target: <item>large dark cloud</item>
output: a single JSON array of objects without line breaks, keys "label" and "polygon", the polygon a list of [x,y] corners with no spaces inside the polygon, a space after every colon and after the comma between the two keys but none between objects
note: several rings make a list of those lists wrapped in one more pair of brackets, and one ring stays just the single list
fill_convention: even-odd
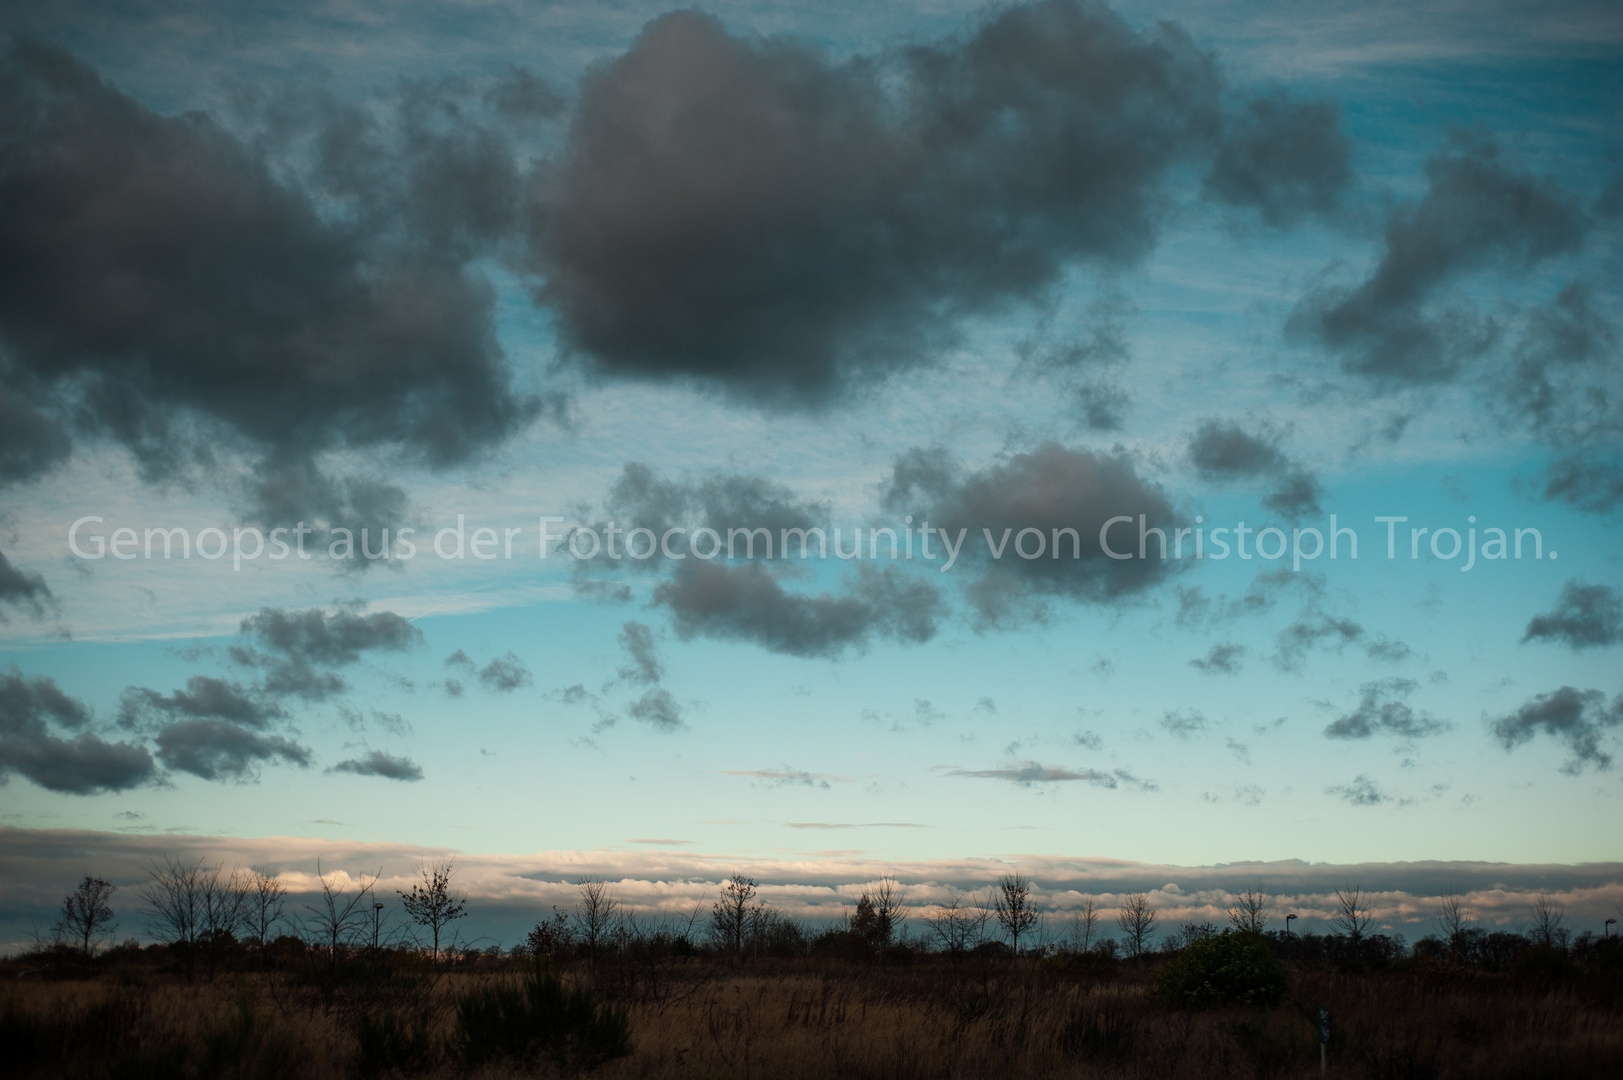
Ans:
[{"label": "large dark cloud", "polygon": [[1324,734],[1329,738],[1352,739],[1366,739],[1382,733],[1409,739],[1438,734],[1448,729],[1448,723],[1423,711],[1417,711],[1406,701],[1419,687],[1418,683],[1405,677],[1367,682],[1360,687],[1360,702],[1353,711],[1343,715],[1326,727]]},{"label": "large dark cloud", "polygon": [[1562,771],[1576,776],[1587,764],[1602,770],[1610,768],[1613,758],[1601,747],[1607,733],[1623,724],[1623,696],[1616,697],[1608,707],[1603,692],[1596,690],[1577,690],[1569,685],[1536,696],[1508,715],[1490,719],[1491,730],[1507,751],[1522,745],[1541,733],[1565,743],[1572,756],[1562,767]]},{"label": "large dark cloud", "polygon": [[843,592],[808,594],[786,590],[779,577],[760,562],[731,565],[689,561],[680,563],[669,580],[656,587],[653,600],[670,611],[676,631],[683,638],[699,636],[750,641],[772,651],[796,656],[833,658],[863,648],[875,635],[918,644],[934,637],[944,607],[933,584],[892,565],[883,569],[861,565]]},{"label": "large dark cloud", "polygon": [[157,757],[167,768],[192,774],[206,780],[229,780],[246,781],[256,778],[260,764],[277,759],[303,767],[310,765],[312,756],[310,750],[285,737],[263,734],[227,721],[216,719],[191,719],[172,723],[156,735]]},{"label": "large dark cloud", "polygon": [[[983,625],[1040,615],[1053,598],[1108,604],[1139,594],[1166,579],[1176,565],[1171,546],[1164,561],[1156,537],[1147,535],[1144,558],[1138,558],[1140,516],[1146,529],[1160,527],[1171,542],[1173,509],[1162,486],[1141,476],[1132,458],[1048,443],[978,471],[964,472],[947,451],[913,449],[896,460],[882,498],[888,510],[914,513],[916,527],[944,528],[956,540],[960,530],[968,530],[956,571],[969,570],[968,595]],[[1035,528],[1044,539],[1044,554],[1024,559],[1012,548],[1018,533]],[[1126,560],[1108,557],[1100,546],[1100,528],[1112,517],[1131,517],[1112,534],[1112,550],[1135,556]],[[1068,535],[1055,535],[1061,529],[1075,529],[1076,539]],[[1002,557],[993,557],[992,546],[1002,547]],[[1036,540],[1028,536],[1026,547],[1030,551]]]},{"label": "large dark cloud", "polygon": [[1218,203],[1254,209],[1269,225],[1286,226],[1308,215],[1327,215],[1336,210],[1340,197],[1352,181],[1351,142],[1340,129],[1339,110],[1330,102],[1296,101],[1279,91],[1253,99],[1225,123],[1219,149],[1204,183],[1207,196]]},{"label": "large dark cloud", "polygon": [[[93,719],[87,707],[65,694],[52,679],[41,677],[29,679],[14,670],[0,674],[0,783],[15,771],[48,790],[77,794],[125,790],[150,781],[155,772],[152,757],[145,747],[124,742],[108,742],[86,729]],[[53,728],[59,731],[76,732],[70,739],[51,732]]]},{"label": "large dark cloud", "polygon": [[56,50],[24,43],[9,50],[0,81],[0,340],[5,348],[6,411],[31,417],[25,432],[9,427],[0,454],[7,476],[35,474],[63,456],[63,428],[52,417],[70,412],[80,430],[126,444],[152,476],[215,460],[203,437],[223,431],[250,453],[295,467],[323,448],[393,446],[435,466],[459,462],[508,436],[535,413],[536,403],[513,392],[492,328],[492,288],[462,266],[453,212],[468,170],[439,176],[414,173],[406,182],[448,222],[440,234],[416,218],[412,243],[368,228],[365,221],[325,219],[307,194],[279,180],[259,155],[201,114],[160,117],[104,81],[88,66]]},{"label": "large dark cloud", "polygon": [[1293,520],[1320,512],[1320,484],[1312,474],[1290,460],[1279,446],[1285,434],[1264,422],[1253,433],[1234,421],[1207,419],[1200,422],[1190,440],[1189,457],[1198,474],[1204,479],[1220,482],[1261,478],[1273,481],[1276,489],[1264,497],[1263,504]]},{"label": "large dark cloud", "polygon": [[330,613],[319,608],[296,611],[268,607],[242,621],[240,632],[260,646],[233,646],[229,653],[238,664],[266,669],[262,688],[271,695],[296,695],[315,702],[343,692],[348,685],[334,669],[357,662],[366,651],[405,651],[420,645],[424,640],[420,630],[403,617],[392,612],[366,613],[362,605],[348,605]]},{"label": "large dark cloud", "polygon": [[27,611],[35,617],[43,616],[47,604],[54,598],[42,576],[35,572],[23,570],[16,567],[0,551],[0,623],[7,620],[6,610],[8,606]]},{"label": "large dark cloud", "polygon": [[1578,202],[1551,180],[1517,170],[1490,140],[1461,137],[1427,163],[1428,191],[1418,202],[1403,203],[1387,219],[1382,257],[1370,276],[1356,287],[1322,287],[1305,296],[1291,317],[1289,329],[1298,338],[1314,341],[1339,358],[1345,369],[1389,386],[1435,383],[1453,379],[1467,362],[1483,353],[1494,340],[1498,327],[1462,302],[1432,304],[1447,285],[1470,272],[1492,268],[1523,274],[1547,258],[1575,251],[1584,239],[1587,220]]},{"label": "large dark cloud", "polygon": [[1565,583],[1555,609],[1530,620],[1522,641],[1543,640],[1561,642],[1574,649],[1612,645],[1623,639],[1623,592],[1606,585],[1586,585],[1576,580]]},{"label": "large dark cloud", "polygon": [[[602,373],[701,379],[750,397],[781,403],[818,403],[863,380],[914,364],[952,336],[959,318],[1041,295],[1074,263],[1128,264],[1150,250],[1169,207],[1162,181],[1176,165],[1211,156],[1218,145],[1221,81],[1214,62],[1168,22],[1137,31],[1101,5],[1054,0],[1004,9],[961,38],[841,61],[797,40],[734,36],[712,17],[686,10],[650,22],[627,53],[583,78],[564,156],[537,181],[530,256],[542,300],[557,312],[565,342]],[[1263,104],[1237,125],[1213,184],[1218,196],[1262,206],[1294,206],[1321,184],[1317,145],[1279,157],[1269,140],[1302,141],[1304,132],[1334,116]]]},{"label": "large dark cloud", "polygon": [[286,714],[280,707],[239,684],[209,676],[198,675],[188,679],[186,690],[178,690],[167,696],[151,689],[132,687],[125,691],[121,703],[120,724],[130,728],[146,729],[163,720],[185,718],[213,718],[261,729]]}]

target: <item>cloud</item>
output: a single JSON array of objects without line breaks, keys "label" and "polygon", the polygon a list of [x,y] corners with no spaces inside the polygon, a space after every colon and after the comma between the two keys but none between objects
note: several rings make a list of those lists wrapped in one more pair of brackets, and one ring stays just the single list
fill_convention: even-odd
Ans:
[{"label": "cloud", "polygon": [[1189,661],[1190,665],[1205,673],[1234,675],[1239,673],[1242,667],[1242,658],[1246,651],[1245,647],[1236,643],[1219,643],[1213,645],[1206,656]]},{"label": "cloud", "polygon": [[[91,67],[53,48],[23,43],[10,49],[0,87],[0,272],[12,283],[0,298],[0,340],[7,346],[11,388],[28,387],[29,400],[7,411],[30,410],[26,436],[9,430],[2,458],[9,476],[36,475],[65,456],[63,429],[51,416],[71,413],[80,432],[124,444],[150,477],[214,468],[236,449],[309,481],[317,451],[387,447],[435,467],[461,462],[504,440],[538,413],[538,401],[514,392],[493,329],[494,293],[489,284],[458,261],[462,253],[390,234],[400,219],[327,221],[313,196],[281,181],[264,158],[201,113],[161,117],[106,82]],[[430,204],[437,193],[458,194],[455,183],[420,187]],[[434,240],[429,220],[418,217],[410,225]]]},{"label": "cloud", "polygon": [[1265,478],[1276,482],[1278,488],[1263,499],[1263,504],[1293,520],[1320,513],[1319,498],[1322,493],[1316,477],[1289,459],[1280,448],[1284,433],[1265,423],[1257,433],[1249,432],[1233,421],[1207,419],[1200,422],[1189,442],[1189,457],[1199,476],[1209,481],[1226,482],[1242,479]]},{"label": "cloud", "polygon": [[478,672],[481,684],[487,691],[506,693],[531,684],[532,680],[531,674],[520,658],[512,652],[508,652],[504,656],[494,659]]},{"label": "cloud", "polygon": [[[124,790],[149,782],[156,771],[147,748],[125,742],[107,742],[95,733],[83,730],[93,722],[89,709],[66,694],[48,677],[27,678],[15,669],[0,674],[0,784],[15,771],[48,790],[81,795]],[[52,733],[52,728],[77,734],[68,739]]]},{"label": "cloud", "polygon": [[1419,201],[1401,204],[1387,219],[1383,256],[1367,280],[1352,288],[1324,286],[1303,297],[1289,320],[1288,330],[1296,339],[1313,341],[1338,358],[1345,370],[1391,387],[1448,381],[1492,343],[1498,328],[1460,301],[1433,311],[1427,306],[1446,285],[1471,272],[1492,267],[1525,273],[1547,258],[1575,251],[1584,239],[1586,223],[1578,203],[1552,180],[1520,172],[1503,160],[1499,148],[1487,139],[1461,136],[1427,162],[1428,191]]},{"label": "cloud", "polygon": [[626,621],[618,637],[618,641],[629,657],[629,663],[619,669],[618,676],[619,681],[646,686],[659,684],[663,674],[663,669],[658,659],[651,628],[637,621]]},{"label": "cloud", "polygon": [[798,40],[731,36],[715,18],[690,10],[650,21],[628,52],[584,76],[563,157],[538,178],[530,255],[541,301],[556,312],[565,344],[599,371],[620,375],[696,379],[757,400],[813,405],[877,376],[922,362],[952,336],[960,318],[1040,296],[1074,263],[1125,264],[1151,249],[1167,209],[1161,182],[1178,163],[1211,152],[1221,83],[1214,64],[1169,23],[1140,32],[1104,7],[1056,0],[1003,10],[961,38],[839,61]]},{"label": "cloud", "polygon": [[1586,585],[1573,578],[1564,585],[1555,610],[1534,617],[1528,624],[1522,641],[1542,640],[1563,643],[1575,650],[1612,645],[1623,639],[1623,592],[1607,585]]},{"label": "cloud", "polygon": [[1295,101],[1279,90],[1250,100],[1240,112],[1225,119],[1217,154],[1203,184],[1206,197],[1220,204],[1254,209],[1268,225],[1286,227],[1309,215],[1330,215],[1337,207],[1341,196],[1351,183],[1350,141],[1340,129],[1339,109],[1329,102]]},{"label": "cloud", "polygon": [[1277,651],[1271,659],[1281,671],[1298,671],[1305,662],[1307,652],[1327,642],[1338,650],[1363,637],[1364,628],[1350,619],[1314,612],[1292,623],[1276,636]]},{"label": "cloud", "polygon": [[626,705],[626,712],[634,719],[647,724],[659,731],[674,731],[686,726],[682,718],[682,708],[670,692],[662,688],[656,687],[646,690],[638,699]]},{"label": "cloud", "polygon": [[1570,686],[1564,686],[1554,691],[1537,695],[1511,714],[1489,719],[1491,731],[1507,751],[1526,743],[1540,733],[1565,743],[1572,756],[1562,767],[1563,772],[1576,776],[1587,764],[1601,771],[1610,768],[1613,757],[1602,748],[1602,742],[1609,731],[1623,725],[1623,694],[1607,706],[1603,692],[1596,690],[1578,690]]},{"label": "cloud", "polygon": [[1166,711],[1159,722],[1163,729],[1181,739],[1186,739],[1207,727],[1208,721],[1203,714],[1195,710],[1182,710],[1178,711]]},{"label": "cloud", "polygon": [[[1114,516],[1132,519],[1114,534],[1115,550],[1137,552],[1137,523],[1142,515],[1146,527],[1172,527],[1172,505],[1161,486],[1140,476],[1133,460],[1124,453],[1107,455],[1050,442],[979,470],[965,473],[945,450],[912,449],[896,459],[883,493],[883,505],[893,512],[911,511],[955,539],[965,529],[965,542],[958,566],[973,570],[966,592],[982,625],[991,626],[1043,615],[1051,598],[1106,604],[1123,600],[1161,583],[1177,564],[1160,558],[1156,538],[1149,537],[1146,558],[1115,559],[1107,556],[1098,543],[1101,527]],[[1032,528],[1044,543],[1042,556],[1023,558],[1012,549],[1020,532]],[[1029,551],[1036,543],[1029,533],[1024,543]],[[1002,546],[1002,558],[994,558],[992,547]]]},{"label": "cloud", "polygon": [[152,689],[129,687],[121,698],[120,725],[132,729],[148,729],[168,718],[216,718],[255,728],[262,728],[285,715],[284,711],[272,702],[262,700],[239,684],[212,677],[199,675],[189,678],[186,688],[165,696]]},{"label": "cloud", "polygon": [[1086,428],[1098,431],[1119,430],[1131,405],[1130,396],[1117,380],[1117,372],[1131,361],[1131,352],[1125,333],[1125,316],[1135,310],[1126,298],[1115,292],[1090,300],[1081,331],[1060,342],[1040,347],[1037,342],[1024,342],[1019,348],[1025,370],[1056,380],[1072,392],[1076,411]]},{"label": "cloud", "polygon": [[1056,782],[1080,782],[1093,786],[1111,789],[1124,787],[1145,791],[1159,790],[1153,782],[1141,780],[1125,769],[1110,771],[1091,769],[1074,770],[1062,767],[1042,765],[1035,761],[1018,761],[1002,767],[981,770],[949,769],[943,775],[954,777],[1003,780],[1023,787]]},{"label": "cloud", "polygon": [[348,684],[331,669],[356,663],[368,651],[406,651],[423,643],[422,632],[408,620],[392,612],[364,613],[364,604],[343,605],[330,614],[320,607],[298,611],[266,607],[241,622],[240,633],[258,643],[266,652],[246,646],[232,646],[230,655],[237,664],[267,669],[263,685],[266,692],[275,695],[295,695],[314,702],[345,692]]},{"label": "cloud", "polygon": [[41,575],[35,572],[18,569],[0,551],[0,622],[9,621],[5,610],[8,606],[29,611],[36,618],[43,617],[47,603],[53,600],[52,594]]},{"label": "cloud", "polygon": [[[1615,439],[1623,422],[1615,397],[1605,391],[1614,366],[1604,362],[1615,359],[1619,336],[1617,327],[1595,308],[1593,287],[1586,282],[1569,282],[1551,303],[1537,306],[1528,313],[1522,337],[1513,350],[1514,361],[1504,390],[1511,406],[1529,421],[1533,430],[1560,446],[1608,436]],[[1588,382],[1590,375],[1598,376],[1598,381]]]},{"label": "cloud", "polygon": [[1582,511],[1598,514],[1609,514],[1623,504],[1623,467],[1610,460],[1595,460],[1577,456],[1569,456],[1554,462],[1548,467],[1543,495],[1547,499],[1566,503]]},{"label": "cloud", "polygon": [[1391,801],[1391,797],[1384,793],[1378,784],[1365,775],[1361,774],[1348,784],[1328,786],[1325,793],[1337,796],[1354,806],[1371,806]]},{"label": "cloud", "polygon": [[311,751],[281,736],[263,735],[226,721],[214,719],[196,719],[175,722],[159,732],[156,738],[158,760],[171,769],[192,774],[206,780],[235,780],[243,782],[257,778],[259,763],[279,759],[306,768],[311,763]]},{"label": "cloud", "polygon": [[677,635],[685,640],[698,636],[748,641],[774,652],[803,657],[836,658],[852,650],[862,650],[875,635],[918,644],[933,638],[943,606],[935,586],[895,567],[858,566],[848,577],[843,592],[811,595],[788,591],[761,561],[734,566],[689,561],[678,564],[670,579],[655,587],[654,602],[670,610]]},{"label": "cloud", "polygon": [[750,778],[766,782],[770,787],[797,786],[811,787],[829,790],[833,782],[848,783],[851,778],[797,770],[785,765],[779,770],[719,770],[722,775]]},{"label": "cloud", "polygon": [[373,750],[361,758],[345,760],[333,766],[328,772],[342,772],[365,776],[375,776],[393,780],[413,782],[424,779],[423,769],[408,757],[391,755],[381,751]]},{"label": "cloud", "polygon": [[1392,734],[1407,739],[1425,737],[1447,730],[1450,724],[1425,712],[1417,712],[1403,700],[1420,687],[1413,679],[1392,678],[1364,683],[1360,689],[1360,701],[1356,710],[1343,715],[1326,727],[1324,733],[1328,738],[1367,739],[1378,733]]}]

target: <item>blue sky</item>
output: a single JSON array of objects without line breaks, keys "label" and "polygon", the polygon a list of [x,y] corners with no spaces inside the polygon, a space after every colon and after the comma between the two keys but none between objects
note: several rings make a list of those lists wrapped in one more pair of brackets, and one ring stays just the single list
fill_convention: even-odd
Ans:
[{"label": "blue sky", "polygon": [[[704,16],[641,5],[310,5],[286,10],[73,4],[5,16],[13,41],[0,139],[0,267],[21,300],[0,306],[0,675],[0,845],[34,869],[0,901],[14,929],[95,849],[121,868],[167,836],[213,857],[308,873],[316,846],[407,872],[423,849],[687,884],[730,861],[784,888],[895,867],[921,892],[974,879],[961,860],[1050,868],[1099,858],[1169,868],[1291,860],[1358,868],[1403,923],[1432,889],[1396,864],[1482,862],[1571,895],[1575,915],[1615,904],[1615,869],[1623,627],[1618,321],[1623,20],[1607,5],[1453,7],[804,5],[706,6]],[[968,556],[946,573],[921,559],[623,563],[537,555],[538,518],[573,526],[902,528],[912,511],[969,531]],[[315,527],[321,553],[337,528],[414,529],[413,560],[78,558],[67,545],[73,521],[82,532]],[[1105,559],[1094,536],[1104,517],[1143,513],[1166,528],[1355,529],[1358,557],[1154,561]],[[1077,524],[1088,551],[1068,565],[985,558],[980,531]],[[1416,529],[1538,529],[1544,558],[1442,559]],[[432,537],[459,517],[472,529],[515,530],[512,557],[438,559]],[[1511,886],[1481,912],[1515,919]],[[1381,516],[1404,517],[1390,561]]]}]

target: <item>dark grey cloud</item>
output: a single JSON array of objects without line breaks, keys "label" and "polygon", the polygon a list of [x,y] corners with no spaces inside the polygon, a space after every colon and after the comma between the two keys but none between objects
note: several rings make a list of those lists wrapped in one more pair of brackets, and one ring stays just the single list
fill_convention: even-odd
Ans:
[{"label": "dark grey cloud", "polygon": [[1601,747],[1608,733],[1623,724],[1623,694],[1607,706],[1603,692],[1596,690],[1577,690],[1569,685],[1536,696],[1508,715],[1489,719],[1491,731],[1508,752],[1542,734],[1565,743],[1572,756],[1562,767],[1563,772],[1576,776],[1587,765],[1603,771],[1611,767],[1613,757]]},{"label": "dark grey cloud", "polygon": [[343,760],[330,768],[328,772],[341,772],[364,776],[372,776],[401,781],[418,781],[424,778],[423,769],[408,757],[391,755],[381,751],[374,750],[359,758]]},{"label": "dark grey cloud", "polygon": [[804,499],[787,488],[758,476],[743,474],[718,474],[691,481],[670,480],[659,476],[645,463],[627,462],[603,502],[606,517],[617,522],[622,532],[642,526],[660,536],[673,527],[714,529],[724,537],[733,528],[765,528],[776,537],[785,529],[810,529],[827,523],[828,505]]},{"label": "dark grey cloud", "polygon": [[797,404],[821,402],[854,383],[919,362],[952,334],[959,318],[1041,295],[1070,264],[1129,264],[1151,248],[1167,208],[1162,181],[1175,165],[1213,152],[1221,82],[1214,63],[1168,22],[1138,32],[1103,6],[1055,0],[1002,10],[965,37],[839,61],[798,40],[734,37],[711,17],[688,10],[649,22],[627,54],[587,72],[562,156],[537,182],[530,261],[567,344],[604,373],[700,379],[756,399]]},{"label": "dark grey cloud", "polygon": [[307,768],[312,758],[310,750],[284,737],[263,734],[224,720],[212,719],[193,719],[174,722],[159,732],[155,738],[158,760],[170,769],[189,773],[206,780],[235,780],[244,782],[257,778],[259,764],[276,759]]},{"label": "dark grey cloud", "polygon": [[1351,142],[1340,128],[1339,108],[1328,102],[1294,100],[1280,90],[1249,100],[1243,109],[1225,119],[1217,154],[1203,184],[1206,196],[1218,203],[1255,210],[1270,226],[1287,226],[1309,215],[1330,215],[1352,182]]},{"label": "dark grey cloud", "polygon": [[[1162,583],[1177,564],[1172,559],[1160,560],[1156,538],[1148,537],[1145,558],[1115,559],[1106,555],[1099,543],[1101,527],[1113,517],[1130,516],[1132,524],[1118,525],[1113,550],[1138,554],[1138,520],[1169,535],[1174,511],[1162,486],[1139,475],[1135,462],[1123,452],[1110,455],[1048,443],[975,472],[964,472],[946,450],[913,449],[897,458],[883,494],[884,507],[898,513],[905,511],[956,538],[961,529],[967,531],[958,568],[972,571],[966,592],[983,626],[1041,616],[1053,598],[1105,604],[1124,600]],[[1022,558],[1012,548],[1018,532],[1035,528],[1046,545],[1040,558]],[[993,558],[991,547],[1002,546],[1002,558]],[[1074,529],[1076,539],[1056,531]],[[1028,536],[1028,551],[1036,541]]]},{"label": "dark grey cloud", "polygon": [[864,648],[874,636],[919,643],[932,639],[944,608],[938,592],[930,582],[893,566],[880,569],[865,565],[853,569],[842,592],[811,594],[792,592],[761,562],[730,565],[690,561],[679,563],[671,577],[654,589],[653,600],[670,611],[676,633],[684,639],[700,636],[749,641],[774,652],[805,657],[833,658]]},{"label": "dark grey cloud", "polygon": [[254,728],[262,728],[286,715],[279,706],[240,684],[200,674],[188,679],[186,688],[166,696],[147,688],[129,687],[121,698],[120,724],[129,729],[152,730],[168,721],[181,718],[215,718]]},{"label": "dark grey cloud", "polygon": [[620,681],[646,686],[658,684],[663,676],[663,669],[657,655],[652,629],[646,625],[635,621],[626,621],[618,637],[618,641],[627,654],[629,663],[619,669],[618,676]]},{"label": "dark grey cloud", "polygon": [[513,65],[484,92],[484,99],[501,114],[520,120],[540,119],[547,120],[559,118],[568,104],[565,96],[547,80],[526,68]]},{"label": "dark grey cloud", "polygon": [[1360,774],[1353,781],[1343,785],[1332,785],[1326,789],[1326,793],[1334,795],[1355,806],[1371,806],[1391,801],[1391,797],[1385,793],[1377,783],[1364,774]]},{"label": "dark grey cloud", "polygon": [[1432,304],[1446,286],[1466,274],[1491,267],[1523,274],[1547,258],[1575,251],[1583,241],[1587,222],[1578,202],[1552,180],[1517,170],[1488,139],[1461,136],[1427,162],[1428,191],[1419,201],[1401,204],[1387,220],[1382,257],[1368,279],[1353,288],[1323,286],[1304,297],[1291,317],[1288,329],[1297,339],[1313,341],[1338,358],[1346,370],[1388,386],[1436,383],[1452,379],[1468,361],[1482,354],[1495,339],[1498,327],[1462,302]]},{"label": "dark grey cloud", "polygon": [[406,651],[423,643],[421,631],[405,618],[392,612],[365,613],[364,605],[349,604],[330,613],[320,608],[297,610],[265,608],[243,620],[239,631],[260,647],[232,646],[230,656],[239,664],[266,670],[262,688],[271,695],[294,695],[316,702],[342,693],[348,685],[333,669],[356,663],[364,653],[374,651]]},{"label": "dark grey cloud", "polygon": [[1593,286],[1586,282],[1573,282],[1564,287],[1551,303],[1535,307],[1528,313],[1523,334],[1516,346],[1507,391],[1511,405],[1529,421],[1534,430],[1560,445],[1581,443],[1602,435],[1616,438],[1623,423],[1615,392],[1607,393],[1615,372],[1615,362],[1619,340],[1618,328],[1595,307]]},{"label": "dark grey cloud", "polygon": [[1554,611],[1533,617],[1529,622],[1522,641],[1542,640],[1563,643],[1576,650],[1611,645],[1623,640],[1623,591],[1604,585],[1586,585],[1575,579],[1565,583]]},{"label": "dark grey cloud", "polygon": [[1045,766],[1035,761],[1018,761],[1006,766],[976,770],[955,768],[947,770],[944,775],[954,777],[1003,780],[1024,787],[1057,782],[1080,782],[1093,786],[1111,789],[1122,787],[1144,791],[1159,790],[1154,782],[1138,779],[1130,770],[1120,769],[1108,771],[1089,768],[1077,770],[1054,766]]},{"label": "dark grey cloud", "polygon": [[532,683],[531,674],[520,658],[510,651],[501,657],[495,658],[479,671],[479,679],[482,686],[489,692],[508,693]]},{"label": "dark grey cloud", "polygon": [[1417,711],[1405,701],[1420,687],[1413,679],[1392,678],[1367,682],[1360,687],[1360,702],[1354,710],[1341,716],[1326,727],[1324,733],[1327,738],[1366,739],[1378,734],[1387,734],[1409,739],[1437,734],[1449,729],[1448,723],[1423,711]]},{"label": "dark grey cloud", "polygon": [[[0,385],[0,486],[30,479],[43,474],[67,458],[71,452],[71,437],[62,420],[24,400],[22,395]],[[9,376],[6,365],[0,360],[0,376]]]},{"label": "dark grey cloud", "polygon": [[[0,674],[0,784],[14,772],[49,790],[78,795],[125,790],[151,781],[156,770],[147,748],[126,742],[108,742],[86,728],[93,722],[89,709],[63,692],[53,679],[45,677],[27,678],[14,669]],[[67,739],[52,730],[76,733]]]},{"label": "dark grey cloud", "polygon": [[1216,643],[1210,649],[1205,657],[1190,660],[1190,665],[1205,673],[1234,675],[1240,672],[1246,650],[1245,646],[1235,643]]},{"label": "dark grey cloud", "polygon": [[1276,489],[1262,499],[1264,505],[1293,520],[1320,513],[1319,499],[1322,493],[1316,477],[1299,465],[1291,461],[1279,447],[1285,433],[1264,422],[1253,432],[1232,421],[1206,419],[1199,423],[1189,442],[1189,458],[1201,479],[1222,482],[1263,478],[1273,481]]},{"label": "dark grey cloud", "polygon": [[34,617],[43,617],[46,607],[54,598],[42,576],[35,572],[23,570],[16,567],[0,551],[0,622],[8,621],[6,610],[8,606],[29,612]]},{"label": "dark grey cloud", "polygon": [[681,706],[669,691],[661,687],[650,687],[636,700],[626,705],[626,712],[634,719],[648,724],[657,730],[671,731],[684,727]]},{"label": "dark grey cloud", "polygon": [[[307,478],[313,453],[327,449],[389,447],[434,466],[458,463],[505,439],[537,413],[537,401],[514,392],[493,331],[493,289],[459,261],[467,252],[444,246],[425,220],[412,219],[413,237],[396,236],[361,219],[325,219],[311,195],[280,180],[262,155],[202,114],[159,116],[103,80],[92,68],[53,48],[23,43],[10,47],[0,82],[0,337],[6,349],[7,414],[29,409],[28,437],[9,428],[1,459],[9,476],[36,474],[65,454],[64,427],[52,417],[70,415],[77,431],[125,444],[151,477],[215,466],[218,441]],[[469,171],[430,175],[407,169],[418,200],[444,218],[470,180]]]},{"label": "dark grey cloud", "polygon": [[1566,503],[1582,511],[1598,514],[1609,514],[1623,506],[1623,465],[1618,464],[1615,456],[1603,459],[1584,456],[1568,456],[1554,462],[1548,467],[1543,495],[1546,499]]}]

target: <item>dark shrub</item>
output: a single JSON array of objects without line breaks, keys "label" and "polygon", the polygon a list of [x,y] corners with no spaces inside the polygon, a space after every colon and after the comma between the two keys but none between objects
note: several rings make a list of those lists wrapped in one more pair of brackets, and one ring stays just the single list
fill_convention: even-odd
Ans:
[{"label": "dark shrub", "polygon": [[533,1068],[544,1058],[565,1074],[588,1071],[612,1059],[631,1054],[628,1015],[622,1010],[599,1004],[587,990],[565,988],[555,972],[539,958],[524,979],[506,981],[469,992],[458,1001],[455,1046],[464,1063],[473,1067],[504,1058],[523,1068]]},{"label": "dark shrub", "polygon": [[357,1040],[356,1073],[365,1078],[391,1073],[408,1075],[425,1071],[434,1065],[438,1057],[430,1029],[430,1016],[423,1011],[409,1021],[392,1008],[377,1012],[360,1013],[352,1023],[352,1030]]},{"label": "dark shrub", "polygon": [[1157,976],[1157,990],[1162,998],[1170,1003],[1204,1005],[1233,1004],[1273,1004],[1283,995],[1285,983],[1283,968],[1262,936],[1255,932],[1226,930],[1190,944],[1175,958],[1164,964]]}]

